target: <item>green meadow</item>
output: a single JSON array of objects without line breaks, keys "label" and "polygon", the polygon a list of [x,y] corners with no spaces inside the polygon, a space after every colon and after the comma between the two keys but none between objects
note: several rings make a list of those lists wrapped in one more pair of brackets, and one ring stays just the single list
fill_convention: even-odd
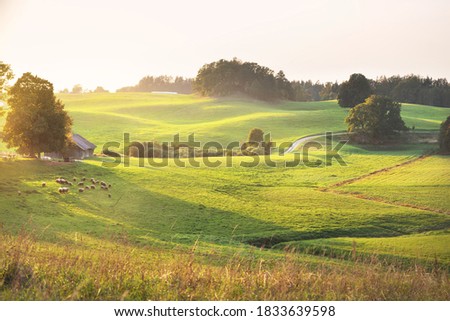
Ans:
[{"label": "green meadow", "polygon": [[[156,167],[130,157],[130,166],[104,167],[112,158],[98,156],[81,162],[67,163],[24,159],[0,160],[0,269],[0,298],[15,299],[236,299],[393,299],[450,299],[449,269],[450,187],[449,156],[433,155],[419,159],[437,148],[436,144],[408,144],[372,148],[346,144],[340,152],[347,166],[326,162],[324,150],[312,150],[310,159],[325,161],[318,167],[305,166],[285,167],[282,162],[294,160],[295,155],[274,156],[275,168],[262,164],[245,168],[241,163],[252,161],[251,156],[209,158],[222,163],[219,167],[178,167],[171,158],[166,167]],[[217,141],[224,144],[234,141],[244,141],[250,129],[256,127],[271,133],[275,142],[291,142],[306,135],[345,131],[346,109],[340,108],[335,101],[266,103],[239,98],[202,98],[192,95],[170,95],[135,93],[59,95],[74,120],[74,131],[98,145],[96,152],[108,141],[122,142],[124,132],[130,133],[132,140],[169,142],[179,132],[181,139],[194,132],[198,142]],[[437,131],[441,122],[448,116],[450,109],[427,106],[403,104],[402,116],[408,126],[425,131]],[[109,191],[98,189],[78,193],[74,185],[69,194],[59,194],[55,179],[62,176],[67,179],[95,178],[113,185]],[[22,275],[27,268],[32,271],[28,285],[7,282],[9,275]],[[376,289],[365,289],[366,282],[376,282]]]}]

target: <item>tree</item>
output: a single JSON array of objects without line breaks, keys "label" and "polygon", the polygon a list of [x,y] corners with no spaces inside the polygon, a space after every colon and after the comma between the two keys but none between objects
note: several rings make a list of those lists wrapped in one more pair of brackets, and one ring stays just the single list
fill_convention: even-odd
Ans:
[{"label": "tree", "polygon": [[7,144],[7,148],[17,147],[20,153],[40,156],[40,152],[57,152],[63,150],[68,143],[68,139],[71,129],[72,121],[65,110],[61,101],[57,100],[53,92],[53,85],[48,81],[32,75],[31,73],[25,73],[16,82],[9,92],[8,104],[11,109],[7,116],[3,134],[3,139]]},{"label": "tree", "polygon": [[97,93],[107,93],[108,91],[109,90],[105,90],[102,86],[97,86],[95,90],[92,92]]},{"label": "tree", "polygon": [[408,130],[400,115],[401,109],[401,104],[383,96],[371,95],[362,103],[349,110],[349,113],[345,120],[348,125],[348,132],[357,133],[356,140],[363,138],[368,138],[370,141],[375,143],[383,141],[399,131]]},{"label": "tree", "polygon": [[442,122],[440,127],[439,142],[440,151],[444,153],[446,153],[450,152],[450,116],[448,116],[446,120]]},{"label": "tree", "polygon": [[264,141],[264,131],[258,128],[254,128],[249,132],[248,141],[248,142],[252,142],[261,143]]},{"label": "tree", "polygon": [[353,107],[363,102],[372,92],[369,82],[365,76],[361,74],[352,74],[348,81],[342,83],[339,89],[338,98],[338,102],[341,107]]},{"label": "tree", "polygon": [[[0,62],[0,101],[4,101],[6,97],[6,93],[8,88],[8,85],[9,81],[13,79],[14,75],[11,69],[10,65],[6,64],[1,61]],[[3,116],[4,112],[1,105],[0,106],[0,117]]]},{"label": "tree", "polygon": [[72,94],[81,94],[83,91],[83,89],[81,85],[80,84],[76,84],[76,86],[75,84],[72,90]]},{"label": "tree", "polygon": [[276,75],[276,84],[278,92],[279,92],[280,98],[288,100],[294,100],[294,91],[292,86],[285,76],[284,72],[281,69]]}]

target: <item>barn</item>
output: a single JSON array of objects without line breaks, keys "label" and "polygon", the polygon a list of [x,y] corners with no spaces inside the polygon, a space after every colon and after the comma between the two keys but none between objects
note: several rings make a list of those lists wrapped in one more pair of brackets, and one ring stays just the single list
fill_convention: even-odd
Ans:
[{"label": "barn", "polygon": [[70,146],[68,151],[64,155],[60,152],[54,153],[45,153],[45,156],[52,158],[64,158],[65,160],[76,159],[78,160],[93,156],[96,145],[90,142],[79,134],[72,134],[72,138],[73,144]]}]

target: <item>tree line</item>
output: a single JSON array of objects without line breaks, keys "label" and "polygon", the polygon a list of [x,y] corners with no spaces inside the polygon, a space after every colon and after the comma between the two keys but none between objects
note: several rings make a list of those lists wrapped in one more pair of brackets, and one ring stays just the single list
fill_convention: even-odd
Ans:
[{"label": "tree line", "polygon": [[163,75],[155,77],[151,76],[146,76],[141,79],[137,85],[133,86],[124,87],[117,90],[117,92],[148,92],[157,91],[176,92],[182,94],[191,94],[193,91],[193,79],[189,78],[179,77],[181,76],[174,77]]},{"label": "tree line", "polygon": [[[273,100],[312,101],[339,99],[344,102],[341,107],[351,107],[363,102],[371,94],[388,97],[396,101],[445,107],[450,107],[450,86],[445,78],[436,79],[414,75],[385,77],[385,75],[374,80],[368,79],[362,74],[352,74],[349,80],[341,83],[336,82],[314,83],[310,80],[306,81],[289,81],[282,70],[275,74],[273,70],[252,62],[243,62],[235,58],[231,60],[221,60],[207,64],[200,68],[194,82],[194,91],[206,96],[224,96],[242,94],[258,99],[269,101]],[[349,83],[355,85],[349,88]],[[345,102],[350,99],[349,103]]]},{"label": "tree line", "polygon": [[[347,94],[348,99],[358,101],[340,104],[343,107],[352,107],[362,102],[371,94],[388,97],[396,101],[444,107],[450,107],[450,85],[445,78],[434,79],[430,77],[422,77],[417,75],[395,76],[388,77],[382,76],[375,79],[367,79],[363,74],[353,74],[348,81],[340,82],[322,82],[288,80],[282,70],[276,73],[269,68],[253,62],[244,62],[236,58],[230,60],[222,59],[205,65],[200,68],[195,78],[173,77],[164,75],[160,76],[144,76],[137,85],[120,88],[116,92],[140,92],[167,91],[185,94],[197,93],[206,96],[219,96],[245,95],[256,99],[268,101],[280,100],[301,101],[318,101],[339,99],[345,101]],[[354,81],[359,86],[356,90],[348,89],[348,83]],[[101,87],[93,92],[102,92]]]}]

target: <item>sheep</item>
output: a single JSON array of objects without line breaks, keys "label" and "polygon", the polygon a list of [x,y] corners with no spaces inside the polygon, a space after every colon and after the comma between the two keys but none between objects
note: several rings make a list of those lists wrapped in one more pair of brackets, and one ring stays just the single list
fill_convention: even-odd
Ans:
[{"label": "sheep", "polygon": [[85,186],[85,190],[90,190],[90,187],[89,186]]},{"label": "sheep", "polygon": [[69,192],[69,189],[66,187],[60,187],[58,190],[60,194],[64,194]]},{"label": "sheep", "polygon": [[79,182],[78,185],[79,186],[84,186],[84,183],[83,182]]},{"label": "sheep", "polygon": [[85,180],[86,182],[86,178],[84,176],[81,180],[84,182]]},{"label": "sheep", "polygon": [[90,188],[90,189],[94,190],[95,189],[95,185],[91,185]]},{"label": "sheep", "polygon": [[46,187],[46,182],[42,182],[41,186],[44,187]]},{"label": "sheep", "polygon": [[70,186],[73,186],[73,183],[72,182],[68,182],[69,187]]},{"label": "sheep", "polygon": [[78,191],[80,193],[84,192],[84,189],[83,188],[79,188]]},{"label": "sheep", "polygon": [[60,178],[56,179],[56,182],[63,185],[64,184],[68,184],[68,181],[63,178]]},{"label": "sheep", "polygon": [[73,181],[76,182],[77,180],[76,176],[75,178],[74,176]]},{"label": "sheep", "polygon": [[108,188],[111,188],[113,186],[110,184],[108,184]]},{"label": "sheep", "polygon": [[21,191],[18,191],[18,196],[21,196],[22,192],[21,194]]}]

